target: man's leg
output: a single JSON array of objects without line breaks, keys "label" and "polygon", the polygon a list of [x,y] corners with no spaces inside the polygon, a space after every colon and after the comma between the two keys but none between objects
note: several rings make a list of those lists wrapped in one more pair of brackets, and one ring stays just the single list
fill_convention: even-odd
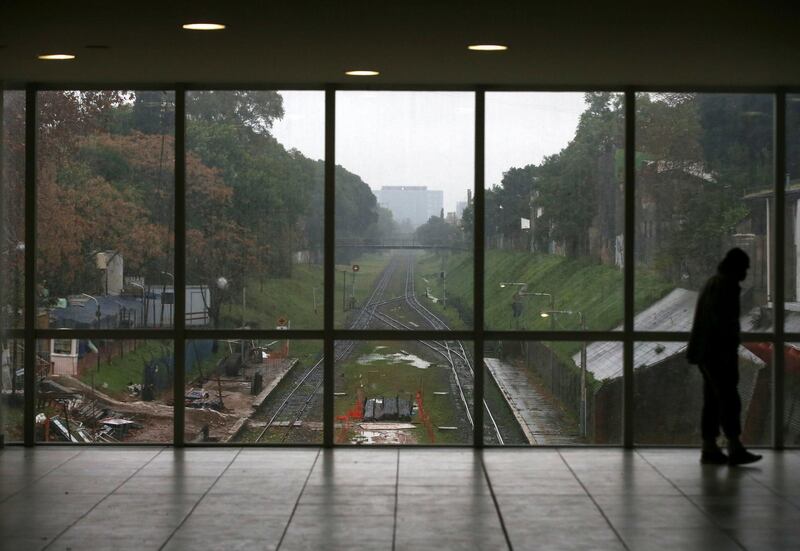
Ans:
[{"label": "man's leg", "polygon": [[760,455],[750,453],[743,446],[740,439],[741,433],[741,400],[738,391],[739,374],[738,369],[738,357],[731,364],[723,366],[713,376],[713,381],[720,407],[720,419],[723,431],[728,441],[728,459],[730,465],[740,465],[754,462],[762,459]]},{"label": "man's leg", "polygon": [[716,385],[720,407],[720,419],[723,431],[729,442],[735,444],[740,443],[741,429],[741,401],[735,379],[732,377],[720,377]]},{"label": "man's leg", "polygon": [[702,366],[700,370],[702,374],[704,383],[703,388],[703,404],[701,422],[701,433],[703,441],[701,457],[701,463],[708,464],[728,464],[728,458],[717,445],[717,439],[719,435],[720,421],[720,404],[718,398],[718,393],[706,367]]},{"label": "man's leg", "polygon": [[720,421],[720,405],[717,398],[717,394],[714,389],[713,384],[706,370],[701,368],[704,382],[703,389],[703,404],[701,422],[701,433],[705,450],[708,444],[713,445],[710,447],[716,447],[716,441],[719,435]]}]

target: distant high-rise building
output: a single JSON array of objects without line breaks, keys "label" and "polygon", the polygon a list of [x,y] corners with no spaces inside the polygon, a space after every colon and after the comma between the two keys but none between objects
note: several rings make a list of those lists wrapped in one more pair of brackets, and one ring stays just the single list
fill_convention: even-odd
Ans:
[{"label": "distant high-rise building", "polygon": [[464,211],[467,205],[467,201],[458,201],[456,204],[456,209],[455,213],[458,219],[461,219]]},{"label": "distant high-rise building", "polygon": [[422,225],[432,216],[440,216],[443,208],[443,190],[430,190],[425,186],[384,186],[376,192],[379,205],[390,210],[393,214],[394,220],[399,223],[407,221],[414,227]]}]

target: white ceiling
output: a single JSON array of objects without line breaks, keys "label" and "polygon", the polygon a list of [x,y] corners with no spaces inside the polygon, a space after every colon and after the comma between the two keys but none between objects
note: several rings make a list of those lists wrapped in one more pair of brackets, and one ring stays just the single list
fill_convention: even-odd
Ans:
[{"label": "white ceiling", "polygon": [[[634,85],[647,87],[800,86],[800,5],[786,1],[647,1],[588,2],[571,0],[527,1],[378,0],[280,1],[128,1],[4,0],[0,8],[0,79],[12,84],[28,82],[95,83],[287,83],[316,85],[331,83],[425,86],[486,84],[565,87]],[[182,31],[179,24],[198,19],[218,20],[228,25],[226,31],[207,33]],[[466,51],[467,43],[500,42],[510,46],[506,53],[477,53]],[[40,62],[35,56],[52,51],[72,51],[79,59],[69,62]],[[343,71],[353,68],[377,68],[383,74],[376,78],[345,78]]]}]

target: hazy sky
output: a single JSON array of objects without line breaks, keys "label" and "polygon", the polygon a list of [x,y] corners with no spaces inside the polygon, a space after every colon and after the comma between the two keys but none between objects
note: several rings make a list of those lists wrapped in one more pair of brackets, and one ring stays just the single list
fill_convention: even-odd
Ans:
[{"label": "hazy sky", "polygon": [[[445,211],[455,210],[456,201],[466,200],[466,190],[473,188],[474,136],[474,94],[467,92],[406,92],[345,91],[337,93],[336,162],[359,176],[374,189],[387,185],[423,185],[444,191]],[[486,94],[486,167],[485,180],[487,187],[499,183],[503,172],[511,168],[540,162],[543,157],[560,151],[574,135],[580,115],[585,107],[582,93],[528,93],[504,92]],[[307,157],[321,160],[324,156],[324,93],[317,91],[283,91],[285,117],[273,127],[273,134],[286,147],[299,149]]]}]

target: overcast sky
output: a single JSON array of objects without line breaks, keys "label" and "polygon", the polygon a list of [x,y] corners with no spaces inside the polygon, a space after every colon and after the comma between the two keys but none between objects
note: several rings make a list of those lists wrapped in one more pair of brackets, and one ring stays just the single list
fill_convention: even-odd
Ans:
[{"label": "overcast sky", "polygon": [[[474,136],[474,94],[466,92],[402,92],[346,91],[337,93],[336,163],[359,176],[374,189],[387,185],[422,185],[444,191],[445,211],[453,211],[457,201],[466,200],[466,190],[473,188]],[[511,168],[540,162],[544,156],[559,152],[574,136],[580,115],[585,107],[582,93],[528,93],[506,92],[486,94],[486,167],[485,180],[487,187],[499,183],[503,172]],[[322,159],[324,155],[324,93],[317,91],[283,91],[285,117],[274,125],[273,134],[286,148],[295,148],[311,159]]]}]

